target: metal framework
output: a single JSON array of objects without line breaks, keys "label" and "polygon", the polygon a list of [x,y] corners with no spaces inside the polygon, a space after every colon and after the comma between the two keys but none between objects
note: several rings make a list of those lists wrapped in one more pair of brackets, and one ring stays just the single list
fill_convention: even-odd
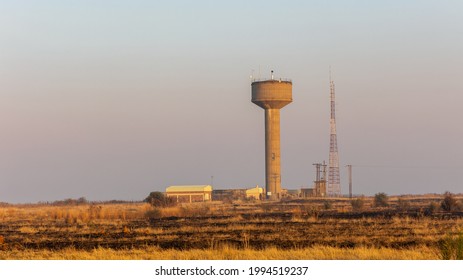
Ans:
[{"label": "metal framework", "polygon": [[315,185],[315,193],[314,195],[318,197],[325,197],[326,195],[326,168],[327,166],[324,161],[323,163],[318,163],[312,164],[315,166],[316,170],[316,180],[314,181]]},{"label": "metal framework", "polygon": [[331,106],[330,129],[330,149],[329,158],[328,175],[327,196],[341,196],[341,191],[339,169],[339,159],[337,143],[336,125],[335,116],[335,89],[334,82],[330,80],[330,96]]}]

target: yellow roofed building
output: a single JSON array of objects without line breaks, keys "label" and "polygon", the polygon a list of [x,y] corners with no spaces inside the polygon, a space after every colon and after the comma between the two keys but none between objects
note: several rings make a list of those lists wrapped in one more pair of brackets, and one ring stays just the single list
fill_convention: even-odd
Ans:
[{"label": "yellow roofed building", "polygon": [[186,185],[182,186],[170,186],[166,188],[166,197],[172,197],[176,198],[177,202],[184,203],[211,201],[212,197],[212,186],[208,185]]}]

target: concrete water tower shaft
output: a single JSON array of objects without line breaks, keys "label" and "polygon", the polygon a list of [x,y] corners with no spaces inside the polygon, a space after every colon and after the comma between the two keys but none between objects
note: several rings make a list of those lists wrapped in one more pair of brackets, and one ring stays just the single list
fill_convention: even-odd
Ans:
[{"label": "concrete water tower shaft", "polygon": [[291,80],[273,79],[273,70],[272,72],[272,78],[268,80],[254,80],[251,85],[252,89],[252,102],[265,110],[265,152],[266,190],[267,198],[273,200],[281,199],[281,178],[280,155],[280,109],[292,102],[292,84]]}]

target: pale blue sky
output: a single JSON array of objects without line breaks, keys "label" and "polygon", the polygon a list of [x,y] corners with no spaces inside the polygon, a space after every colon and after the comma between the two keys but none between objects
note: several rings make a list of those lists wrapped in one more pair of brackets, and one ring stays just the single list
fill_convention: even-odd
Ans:
[{"label": "pale blue sky", "polygon": [[[463,98],[463,1],[113,1],[0,1],[0,202],[31,202],[84,196],[91,200],[125,199],[141,200],[151,191],[179,184],[209,184],[213,175],[215,188],[247,187],[264,184],[264,111],[250,102],[250,74],[268,76],[272,68],[278,76],[293,78],[293,103],[282,109],[282,184],[290,189],[311,185],[314,177],[313,163],[328,159],[329,137],[329,96],[328,67],[332,66],[337,96],[338,137],[341,165],[354,164],[354,192],[368,194],[382,191],[388,194],[463,192],[462,112]],[[346,169],[342,168],[341,181],[343,192],[347,193]]]}]

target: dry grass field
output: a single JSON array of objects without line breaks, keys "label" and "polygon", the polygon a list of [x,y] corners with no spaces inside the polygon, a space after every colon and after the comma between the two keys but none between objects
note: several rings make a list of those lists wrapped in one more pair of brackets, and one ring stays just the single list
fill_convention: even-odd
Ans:
[{"label": "dry grass field", "polygon": [[408,196],[404,197],[391,197],[387,207],[373,207],[373,198],[363,198],[364,208],[353,210],[349,199],[315,199],[286,201],[277,203],[251,202],[228,204],[218,202],[189,204],[168,208],[155,208],[145,203],[103,204],[89,204],[69,206],[37,205],[5,205],[0,207],[0,259],[439,259],[458,258],[458,245],[456,241],[463,230],[463,211],[445,212],[434,207],[442,202],[443,196]]}]

